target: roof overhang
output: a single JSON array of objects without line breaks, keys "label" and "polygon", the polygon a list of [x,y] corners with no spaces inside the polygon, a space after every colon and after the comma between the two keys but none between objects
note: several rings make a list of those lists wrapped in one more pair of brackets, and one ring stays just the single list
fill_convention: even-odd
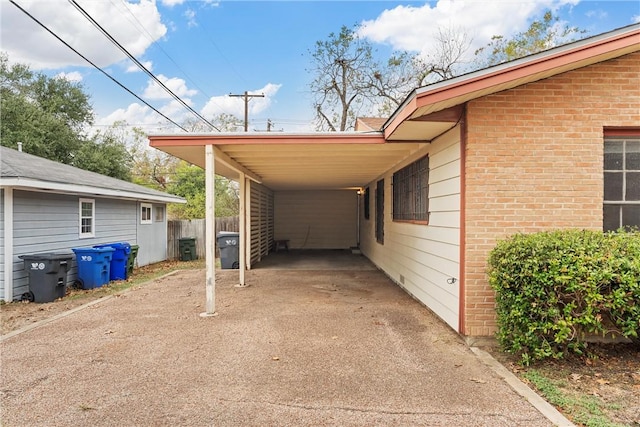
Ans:
[{"label": "roof overhang", "polygon": [[[566,72],[640,51],[640,24],[635,24],[621,29],[579,41],[503,64],[416,89],[395,112],[383,126],[385,137],[388,141],[401,140],[431,140],[462,118],[461,107],[468,101],[544,79]],[[438,114],[446,111],[450,114]],[[459,115],[453,114],[457,110]]]},{"label": "roof overhang", "polygon": [[360,133],[354,132],[340,132],[295,134],[270,132],[260,133],[246,133],[185,134],[169,135],[149,135],[150,145],[156,148],[204,168],[204,146],[214,144],[215,173],[236,180],[241,174],[274,190],[348,189],[363,187],[425,145],[418,141],[388,143],[381,132]]},{"label": "roof overhang", "polygon": [[141,193],[105,188],[100,188],[76,184],[52,182],[23,178],[3,178],[1,187],[27,191],[56,193],[57,194],[67,194],[118,199],[133,200],[146,202],[165,203],[187,203],[184,198],[167,194],[166,196],[158,195],[150,195]]}]

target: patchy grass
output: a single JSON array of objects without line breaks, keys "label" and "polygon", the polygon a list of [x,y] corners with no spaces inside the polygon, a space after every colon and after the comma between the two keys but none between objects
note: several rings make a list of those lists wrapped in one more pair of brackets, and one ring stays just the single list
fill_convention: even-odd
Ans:
[{"label": "patchy grass", "polygon": [[522,367],[515,358],[494,349],[490,350],[494,357],[513,372],[524,382],[528,384],[578,426],[593,427],[633,427],[640,426],[640,343],[611,343],[609,344],[590,344],[588,355],[568,357],[565,359],[541,361],[529,367]]}]

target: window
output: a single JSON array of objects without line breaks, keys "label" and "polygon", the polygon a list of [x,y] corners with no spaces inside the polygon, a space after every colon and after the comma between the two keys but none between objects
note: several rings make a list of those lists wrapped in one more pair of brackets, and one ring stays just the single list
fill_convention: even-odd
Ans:
[{"label": "window", "polygon": [[367,187],[364,192],[363,202],[364,204],[364,218],[368,220],[369,218],[370,220],[370,194],[369,187]]},{"label": "window", "polygon": [[151,224],[152,222],[152,205],[147,203],[142,203],[141,206],[141,224]]},{"label": "window", "polygon": [[376,228],[375,233],[377,242],[383,244],[384,242],[384,180],[378,180],[376,187]]},{"label": "window", "polygon": [[605,139],[604,150],[604,193],[603,216],[603,227],[605,231],[615,230],[622,227],[636,226],[640,227],[640,137],[612,137]]},{"label": "window", "polygon": [[393,221],[402,221],[427,222],[429,218],[429,157],[425,156],[394,173],[393,178]]},{"label": "window", "polygon": [[92,199],[79,199],[79,238],[91,238],[95,236],[95,201]]},{"label": "window", "polygon": [[154,221],[157,222],[163,222],[164,220],[164,207],[162,206],[156,206],[155,208],[155,212]]}]

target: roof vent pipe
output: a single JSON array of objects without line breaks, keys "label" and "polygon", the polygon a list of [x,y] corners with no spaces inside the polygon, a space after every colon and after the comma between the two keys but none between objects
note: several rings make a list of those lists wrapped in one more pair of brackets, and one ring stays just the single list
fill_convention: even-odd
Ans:
[{"label": "roof vent pipe", "polygon": [[21,142],[17,142],[17,147],[19,152],[22,152],[23,151],[22,148],[23,143]]}]

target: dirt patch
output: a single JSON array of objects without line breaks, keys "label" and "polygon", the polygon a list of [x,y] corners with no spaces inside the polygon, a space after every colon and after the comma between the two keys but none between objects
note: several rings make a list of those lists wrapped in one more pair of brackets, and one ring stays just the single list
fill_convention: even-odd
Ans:
[{"label": "dirt patch", "polygon": [[167,261],[137,268],[128,280],[111,282],[103,287],[87,290],[67,288],[66,296],[49,303],[17,302],[0,304],[0,334],[3,335],[26,326],[52,317],[85,304],[125,290],[138,285],[154,278],[178,269],[189,269],[202,267],[202,262],[192,262]]}]

